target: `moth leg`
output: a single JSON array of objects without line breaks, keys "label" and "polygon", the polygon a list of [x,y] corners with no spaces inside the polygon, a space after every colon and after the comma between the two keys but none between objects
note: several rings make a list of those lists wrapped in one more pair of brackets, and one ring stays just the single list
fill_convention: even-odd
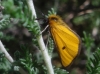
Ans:
[{"label": "moth leg", "polygon": [[46,29],[50,26],[48,25],[41,31],[40,35],[41,34],[45,31],[46,31]]},{"label": "moth leg", "polygon": [[[48,32],[47,39],[46,46],[47,48],[49,41],[50,33],[51,32],[47,31]],[[40,35],[41,34],[44,32],[48,29],[49,25],[48,25],[41,31]]]},{"label": "moth leg", "polygon": [[50,26],[48,25],[40,32],[41,33],[34,36],[37,37],[38,35],[42,35],[43,32],[47,30],[46,29]]},{"label": "moth leg", "polygon": [[48,45],[50,36],[50,32],[48,31],[47,41],[46,44],[46,48]]}]

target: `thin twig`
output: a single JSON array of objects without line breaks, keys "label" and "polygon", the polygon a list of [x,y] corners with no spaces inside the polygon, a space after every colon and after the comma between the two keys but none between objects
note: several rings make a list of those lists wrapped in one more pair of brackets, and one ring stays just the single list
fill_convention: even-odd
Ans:
[{"label": "thin twig", "polygon": [[14,62],[13,58],[11,57],[4,47],[4,46],[1,41],[0,39],[0,49],[5,55],[5,56],[11,63]]},{"label": "thin twig", "polygon": [[[5,55],[5,56],[9,61],[9,62],[13,63],[15,61],[13,59],[7,51],[4,46],[2,42],[1,41],[0,39],[0,47],[1,53],[2,51]],[[20,66],[19,68],[19,72],[22,74],[27,74],[26,70],[25,72]]]}]

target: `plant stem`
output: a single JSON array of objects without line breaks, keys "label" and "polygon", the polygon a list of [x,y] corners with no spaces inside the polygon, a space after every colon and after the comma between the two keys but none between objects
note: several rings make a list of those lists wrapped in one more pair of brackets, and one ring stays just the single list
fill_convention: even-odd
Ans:
[{"label": "plant stem", "polygon": [[[6,58],[10,61],[9,62],[13,63],[14,61],[12,57],[10,55],[6,50],[4,46],[1,41],[0,39],[0,50],[4,53]],[[23,74],[27,74],[20,66],[19,71],[20,73]]]},{"label": "plant stem", "polygon": [[4,47],[0,39],[0,49],[5,55],[5,56],[11,63],[14,62],[13,58],[11,57]]},{"label": "plant stem", "polygon": [[[40,34],[38,38],[37,38],[39,46],[40,46],[41,51],[43,55],[44,60],[47,67],[48,73],[49,74],[54,74],[53,68],[51,63],[51,59],[48,53],[46,48],[41,34]],[[31,11],[32,11],[32,15],[35,16],[36,19],[36,15],[34,6],[32,0],[27,0],[28,5]],[[35,21],[35,22],[39,23],[36,21]]]}]

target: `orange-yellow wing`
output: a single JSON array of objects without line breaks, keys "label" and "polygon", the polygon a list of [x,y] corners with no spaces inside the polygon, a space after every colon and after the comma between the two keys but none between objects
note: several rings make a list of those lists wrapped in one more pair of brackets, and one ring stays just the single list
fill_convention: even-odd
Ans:
[{"label": "orange-yellow wing", "polygon": [[59,53],[61,60],[63,66],[65,67],[71,64],[71,63],[75,58],[78,54],[79,52],[80,43],[81,43],[80,39],[77,34],[68,27],[60,18],[55,15],[51,16],[50,15],[49,20],[50,30],[54,41],[58,49],[57,50]]}]

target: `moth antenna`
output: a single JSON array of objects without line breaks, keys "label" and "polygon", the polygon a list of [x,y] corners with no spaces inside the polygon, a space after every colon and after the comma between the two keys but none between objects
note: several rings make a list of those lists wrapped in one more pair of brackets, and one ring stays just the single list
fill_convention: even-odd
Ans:
[{"label": "moth antenna", "polygon": [[44,19],[45,18],[46,18],[45,14],[42,12],[41,11],[41,10],[36,7],[40,14],[41,13]]}]

